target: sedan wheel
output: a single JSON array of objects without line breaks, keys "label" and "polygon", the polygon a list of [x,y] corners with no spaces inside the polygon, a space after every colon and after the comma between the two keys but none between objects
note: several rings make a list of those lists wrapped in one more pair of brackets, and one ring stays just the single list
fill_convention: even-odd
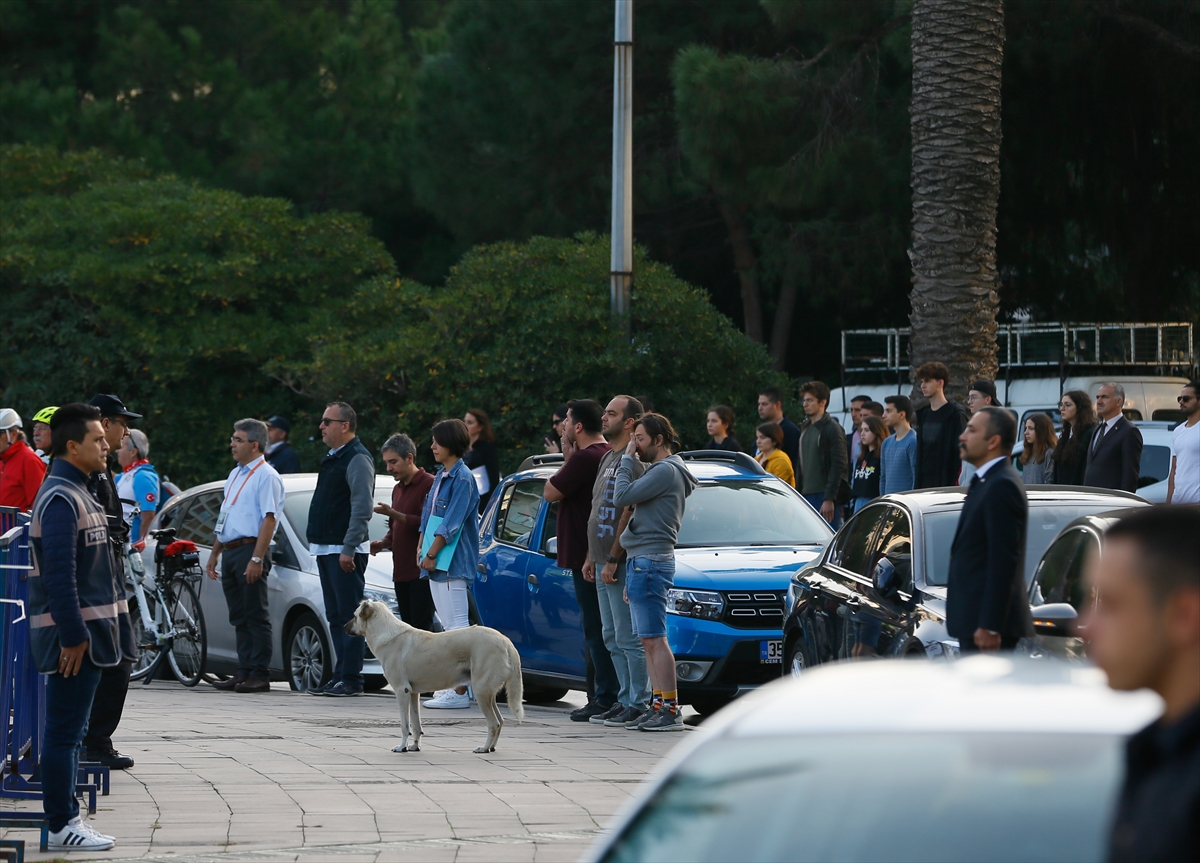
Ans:
[{"label": "sedan wheel", "polygon": [[788,660],[788,669],[792,678],[799,678],[808,667],[802,644],[799,640],[790,648]]},{"label": "sedan wheel", "polygon": [[323,685],[329,680],[332,672],[332,656],[323,627],[313,614],[306,613],[296,621],[289,634],[285,651],[288,663],[288,678],[291,689],[305,692]]}]

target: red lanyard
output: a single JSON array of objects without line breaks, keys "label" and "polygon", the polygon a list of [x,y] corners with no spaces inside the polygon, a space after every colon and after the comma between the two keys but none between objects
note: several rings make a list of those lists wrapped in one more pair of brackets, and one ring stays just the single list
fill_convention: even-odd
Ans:
[{"label": "red lanyard", "polygon": [[231,509],[236,504],[238,499],[242,491],[249,480],[260,467],[265,463],[265,459],[259,462],[249,473],[238,490],[232,501],[231,501],[229,505]]}]

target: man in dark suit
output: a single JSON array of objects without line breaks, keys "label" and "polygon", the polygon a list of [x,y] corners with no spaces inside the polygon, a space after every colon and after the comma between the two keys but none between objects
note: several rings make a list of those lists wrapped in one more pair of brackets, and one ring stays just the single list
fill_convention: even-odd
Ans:
[{"label": "man in dark suit", "polygon": [[1028,517],[1028,506],[1022,482],[1011,463],[1011,450],[1016,440],[1017,426],[1011,414],[1001,407],[984,407],[974,414],[959,439],[962,458],[977,468],[963,506],[952,546],[948,582],[946,626],[949,634],[958,639],[961,652],[1012,650],[1020,639],[1033,633],[1024,574],[1024,554]]},{"label": "man in dark suit", "polygon": [[1143,442],[1141,431],[1124,417],[1122,411],[1126,394],[1120,383],[1111,382],[1100,385],[1096,398],[1096,411],[1101,421],[1092,436],[1088,452],[1083,485],[1136,492],[1140,475],[1140,464]]},{"label": "man in dark suit", "polygon": [[288,440],[291,428],[290,423],[286,418],[276,415],[267,420],[269,444],[265,453],[266,460],[279,474],[296,473],[300,472],[301,468],[298,454],[290,444]]}]

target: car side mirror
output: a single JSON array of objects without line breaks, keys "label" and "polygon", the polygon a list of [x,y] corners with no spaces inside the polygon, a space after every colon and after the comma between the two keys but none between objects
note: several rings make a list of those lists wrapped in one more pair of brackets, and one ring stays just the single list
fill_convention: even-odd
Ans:
[{"label": "car side mirror", "polygon": [[558,546],[557,537],[550,537],[544,544],[543,554],[548,557],[557,558],[557,550]]},{"label": "car side mirror", "polygon": [[1074,635],[1075,624],[1078,619],[1078,613],[1074,607],[1066,603],[1051,603],[1030,608],[1035,630],[1038,634],[1062,637],[1070,637]]}]

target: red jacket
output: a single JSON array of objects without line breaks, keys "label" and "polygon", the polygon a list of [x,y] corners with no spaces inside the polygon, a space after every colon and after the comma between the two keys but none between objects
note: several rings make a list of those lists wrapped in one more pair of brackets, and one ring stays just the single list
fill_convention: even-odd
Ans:
[{"label": "red jacket", "polygon": [[25,441],[17,440],[0,454],[0,506],[11,506],[23,511],[31,510],[34,499],[42,483],[45,473],[45,465],[41,459]]}]

